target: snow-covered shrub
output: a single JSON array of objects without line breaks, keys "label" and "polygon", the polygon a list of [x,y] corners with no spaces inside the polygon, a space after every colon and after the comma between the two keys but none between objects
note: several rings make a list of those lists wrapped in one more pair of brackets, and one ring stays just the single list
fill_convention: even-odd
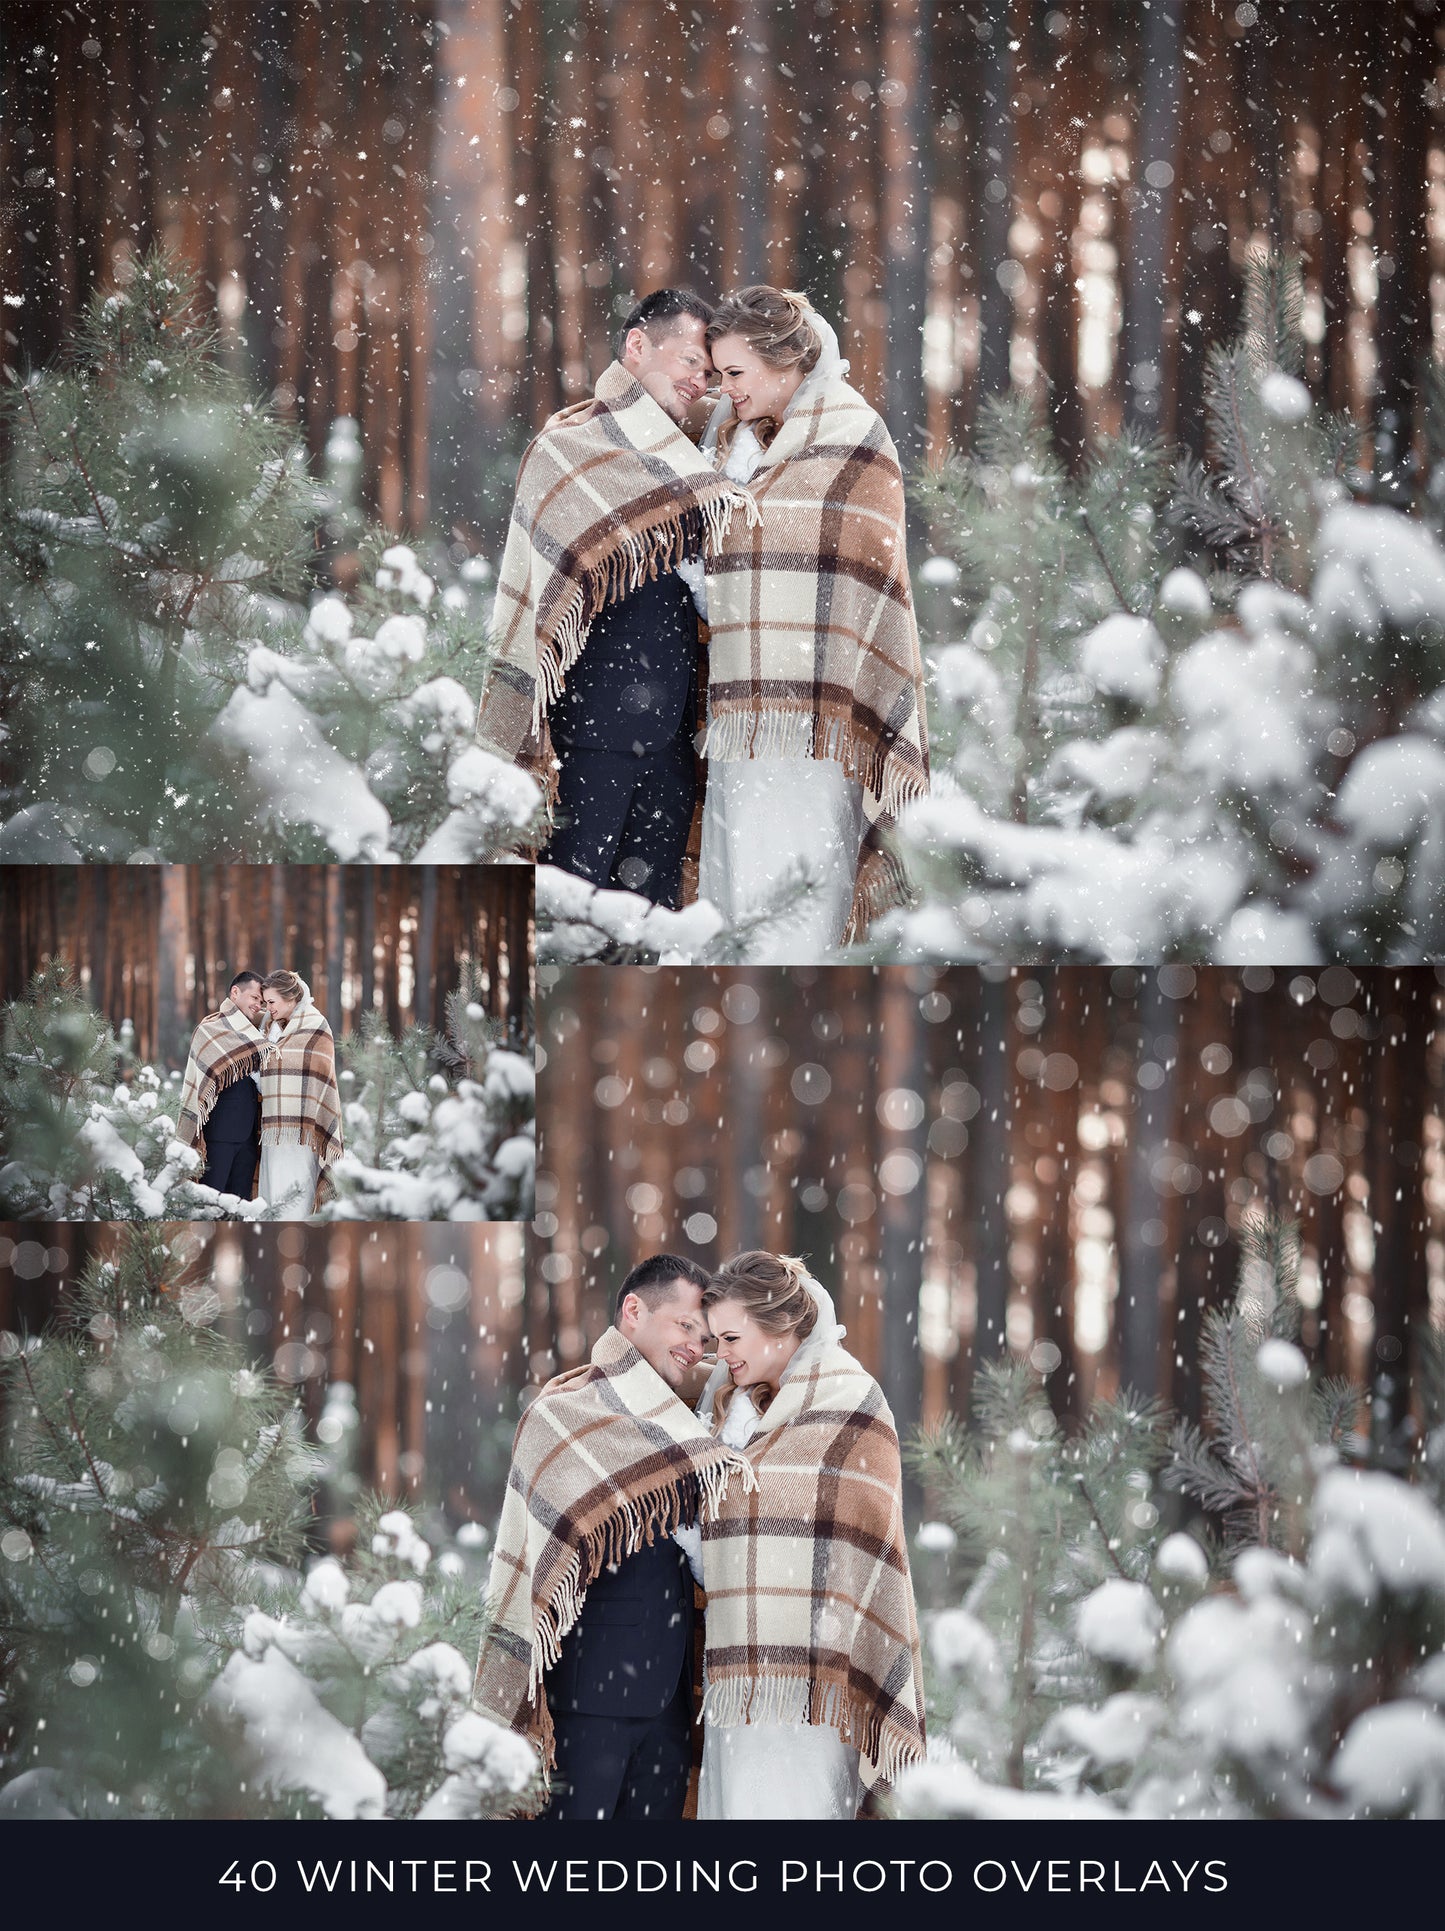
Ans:
[{"label": "snow-covered shrub", "polygon": [[449,999],[448,1036],[441,1040],[426,1028],[412,1028],[399,1041],[388,1034],[378,1015],[368,1015],[359,1034],[343,1042],[342,1092],[347,1151],[330,1171],[330,1192],[320,1211],[328,1219],[520,1220],[532,1217],[535,1189],[535,1068],[529,1035],[519,1031],[512,1045],[503,1043],[479,1005],[464,992]]},{"label": "snow-covered shrub", "polygon": [[7,461],[0,503],[0,699],[8,727],[0,748],[0,857],[25,862],[243,857],[362,861],[412,858],[445,826],[444,853],[455,862],[483,862],[526,841],[541,800],[533,782],[510,767],[478,768],[471,742],[489,653],[487,573],[479,558],[453,573],[444,551],[424,561],[406,544],[362,543],[362,586],[350,600],[316,589],[317,533],[360,535],[344,490],[316,483],[294,438],[222,365],[187,272],[158,254],[139,263],[125,288],[97,296],[65,362],[10,389],[5,405]]},{"label": "snow-covered shrub", "polygon": [[472,1679],[485,1622],[477,1586],[464,1564],[435,1559],[405,1510],[382,1512],[348,1568],[330,1556],[313,1563],[302,1583],[267,1596],[240,1616],[232,1650],[206,1697],[206,1715],[244,1781],[238,1809],[278,1816],[477,1818],[506,1814],[516,1808],[537,1777],[537,1760],[527,1742],[471,1709]]},{"label": "snow-covered shrub", "polygon": [[[1206,1348],[1208,1433],[1177,1427],[1164,1482],[1194,1492],[1222,1522],[1228,1555],[1222,1566],[1193,1534],[1158,1532],[1167,1497],[1155,1489],[1158,1455],[1123,1454],[1115,1502],[1083,1471],[1097,1420],[1079,1440],[1072,1470],[1046,1408],[1020,1369],[992,1369],[980,1406],[980,1435],[926,1464],[973,1554],[975,1572],[961,1603],[925,1616],[925,1639],[934,1674],[934,1761],[900,1780],[896,1799],[905,1816],[1114,1815],[1205,1817],[1445,1816],[1445,1516],[1422,1454],[1420,1484],[1342,1461],[1358,1391],[1315,1381],[1293,1339],[1293,1233],[1266,1221],[1248,1243],[1235,1310],[1218,1318]],[[1162,1441],[1163,1417],[1153,1415],[1146,1443]]]},{"label": "snow-covered shrub", "polygon": [[1173,509],[1229,563],[1205,577],[1168,553],[1162,539],[1169,507],[1159,451],[1124,440],[1103,446],[1083,480],[1071,481],[1051,453],[1042,420],[1016,398],[990,407],[973,460],[948,466],[923,492],[942,540],[956,549],[973,592],[967,636],[937,647],[933,660],[934,792],[902,813],[898,837],[920,899],[873,928],[874,955],[957,960],[1018,957],[1116,961],[1181,955],[1224,962],[1417,961],[1445,949],[1445,553],[1432,522],[1349,498],[1343,478],[1347,430],[1316,413],[1298,376],[1299,334],[1290,273],[1261,266],[1251,278],[1252,322],[1238,344],[1213,352],[1209,390],[1210,466],[1185,465]]},{"label": "snow-covered shrub", "polygon": [[356,1553],[345,1561],[323,1555],[298,1574],[325,1460],[307,1442],[297,1400],[219,1330],[222,1297],[195,1276],[186,1242],[168,1248],[155,1228],[128,1229],[112,1261],[94,1264],[68,1296],[63,1319],[34,1341],[0,1336],[4,1431],[0,1470],[0,1624],[5,1636],[6,1695],[0,1702],[0,1817],[493,1817],[515,1809],[538,1773],[529,1745],[471,1710],[471,1676],[483,1633],[480,1531],[464,1525],[452,1545],[435,1550],[408,1511],[375,1502],[360,1507]]}]

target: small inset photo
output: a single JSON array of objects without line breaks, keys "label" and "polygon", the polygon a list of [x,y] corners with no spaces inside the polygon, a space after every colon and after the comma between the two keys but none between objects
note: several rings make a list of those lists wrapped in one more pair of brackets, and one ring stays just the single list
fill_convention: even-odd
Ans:
[{"label": "small inset photo", "polygon": [[535,1082],[532,1041],[532,874],[529,867],[194,866],[5,867],[4,1019],[0,1048],[0,1214],[51,1220],[523,1220],[533,1212]]}]

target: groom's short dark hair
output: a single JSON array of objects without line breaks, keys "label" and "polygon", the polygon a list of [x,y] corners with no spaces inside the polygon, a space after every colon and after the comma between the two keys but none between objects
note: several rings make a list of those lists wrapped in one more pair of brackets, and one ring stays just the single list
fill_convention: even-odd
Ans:
[{"label": "groom's short dark hair", "polygon": [[713,308],[692,290],[685,288],[664,288],[651,293],[636,304],[623,323],[616,340],[616,353],[620,357],[625,347],[627,335],[635,328],[649,330],[655,325],[670,322],[685,315],[699,319],[705,327],[713,318]]},{"label": "groom's short dark hair", "polygon": [[688,1259],[664,1253],[649,1257],[633,1268],[618,1288],[613,1317],[620,1315],[623,1303],[629,1294],[637,1294],[651,1310],[670,1297],[679,1278],[704,1290],[709,1284],[711,1277],[707,1270]]},{"label": "groom's short dark hair", "polygon": [[263,986],[264,980],[261,974],[249,969],[245,969],[237,973],[231,980],[228,990],[232,992],[239,986],[252,982]]}]

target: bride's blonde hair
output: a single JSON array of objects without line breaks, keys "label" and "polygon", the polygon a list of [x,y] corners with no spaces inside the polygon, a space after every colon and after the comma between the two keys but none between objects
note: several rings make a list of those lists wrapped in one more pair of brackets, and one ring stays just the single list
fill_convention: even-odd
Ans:
[{"label": "bride's blonde hair", "polygon": [[[714,1274],[703,1295],[703,1311],[726,1300],[736,1302],[765,1332],[776,1336],[795,1335],[800,1343],[817,1325],[819,1305],[806,1284],[810,1274],[801,1258],[776,1255],[763,1250],[750,1250],[734,1256]],[[716,1400],[715,1413],[724,1414],[733,1390],[722,1390]],[[772,1397],[761,1388],[752,1397],[763,1412]]]},{"label": "bride's blonde hair", "polygon": [[297,1002],[303,1002],[310,997],[310,988],[298,974],[288,969],[280,969],[268,975],[263,984],[263,990],[274,990],[284,998]]},{"label": "bride's blonde hair", "polygon": [[[753,285],[728,293],[716,307],[705,334],[709,350],[726,335],[739,335],[766,366],[779,371],[798,369],[806,376],[816,366],[822,353],[822,338],[810,322],[812,307],[804,293],[763,285]],[[762,447],[766,448],[781,427],[779,421],[769,415],[750,424]],[[738,426],[736,417],[718,432],[718,458],[723,461]]]}]

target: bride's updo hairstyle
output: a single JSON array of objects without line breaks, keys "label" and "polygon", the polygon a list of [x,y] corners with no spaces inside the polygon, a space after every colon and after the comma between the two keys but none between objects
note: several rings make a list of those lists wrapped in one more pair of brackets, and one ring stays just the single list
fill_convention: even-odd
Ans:
[{"label": "bride's updo hairstyle", "polygon": [[[811,307],[803,293],[765,285],[751,285],[724,296],[705,332],[709,354],[717,342],[727,335],[738,335],[766,366],[777,371],[796,370],[804,377],[817,365],[822,353],[822,339],[810,322]],[[750,425],[761,446],[767,448],[778,431],[779,420],[763,415]],[[735,418],[726,423],[718,435],[718,458],[725,459],[738,425]]]},{"label": "bride's updo hairstyle", "polygon": [[795,1334],[800,1342],[811,1333],[818,1319],[818,1304],[805,1284],[808,1271],[802,1259],[775,1255],[765,1251],[748,1251],[731,1258],[713,1277],[703,1296],[703,1310],[724,1301],[735,1301],[765,1332],[775,1335]]},{"label": "bride's updo hairstyle", "polygon": [[264,981],[263,990],[275,991],[288,1000],[302,1002],[309,997],[310,990],[306,982],[294,971],[283,969],[271,973]]},{"label": "bride's updo hairstyle", "polygon": [[750,348],[768,367],[778,370],[799,369],[804,376],[815,367],[822,353],[822,340],[809,321],[811,306],[802,292],[779,289],[768,285],[754,285],[729,293],[716,308],[705,333],[709,350],[723,337],[734,334],[744,339]]}]

